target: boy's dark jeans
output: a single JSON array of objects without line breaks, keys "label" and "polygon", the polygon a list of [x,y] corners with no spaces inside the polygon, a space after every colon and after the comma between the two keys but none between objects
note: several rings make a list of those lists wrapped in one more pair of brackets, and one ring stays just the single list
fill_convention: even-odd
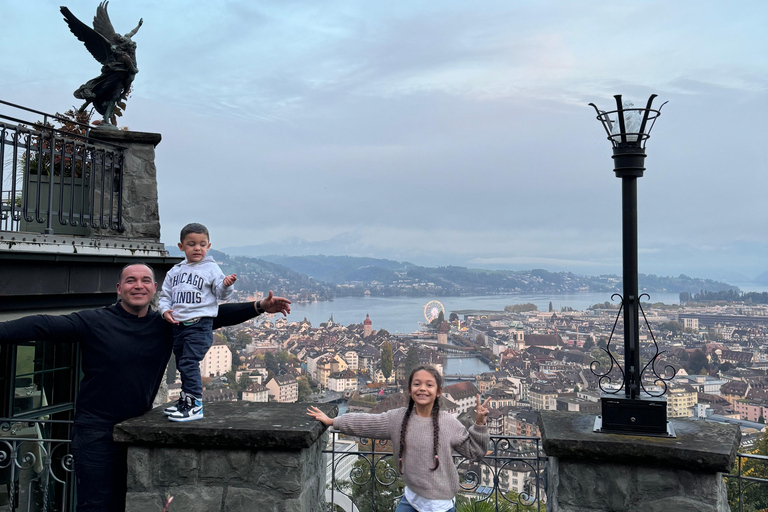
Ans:
[{"label": "boy's dark jeans", "polygon": [[186,326],[181,323],[173,326],[173,352],[175,356],[177,368],[180,373],[182,382],[182,390],[188,395],[198,398],[202,398],[202,386],[199,363],[205,356],[213,341],[212,329],[213,319],[206,317],[191,325]]}]

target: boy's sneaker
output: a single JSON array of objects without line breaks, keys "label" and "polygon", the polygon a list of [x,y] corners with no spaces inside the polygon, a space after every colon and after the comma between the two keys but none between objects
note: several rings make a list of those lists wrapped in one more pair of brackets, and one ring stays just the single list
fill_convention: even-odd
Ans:
[{"label": "boy's sneaker", "polygon": [[166,416],[169,416],[177,411],[185,401],[186,394],[182,390],[179,399],[176,404],[166,407],[163,411]]},{"label": "boy's sneaker", "polygon": [[203,418],[203,407],[202,400],[187,394],[185,400],[177,410],[177,411],[168,416],[171,421],[181,422],[197,420]]}]

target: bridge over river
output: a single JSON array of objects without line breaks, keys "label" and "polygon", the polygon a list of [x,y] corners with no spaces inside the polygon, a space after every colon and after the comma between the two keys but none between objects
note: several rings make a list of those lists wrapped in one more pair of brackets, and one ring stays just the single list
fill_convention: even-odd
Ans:
[{"label": "bridge over river", "polygon": [[458,355],[464,357],[476,356],[480,354],[477,350],[473,348],[447,344],[442,344],[434,342],[425,342],[421,341],[420,344],[436,348],[442,353]]}]

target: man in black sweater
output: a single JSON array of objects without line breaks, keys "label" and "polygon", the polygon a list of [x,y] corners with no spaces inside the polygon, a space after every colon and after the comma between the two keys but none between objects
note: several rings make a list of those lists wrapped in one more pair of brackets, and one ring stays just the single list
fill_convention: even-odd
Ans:
[{"label": "man in black sweater", "polygon": [[[162,380],[171,353],[172,343],[172,325],[148,307],[158,288],[152,268],[140,263],[125,266],[116,287],[120,299],[116,304],[100,309],[86,310],[62,316],[35,315],[0,324],[0,342],[6,343],[30,341],[80,342],[83,376],[76,402],[72,444],[77,485],[77,512],[125,511],[126,449],[112,440],[112,428],[118,423],[149,411]],[[214,321],[214,328],[241,323],[262,313],[290,313],[290,300],[273,296],[270,290],[268,297],[255,303],[222,304]]]}]

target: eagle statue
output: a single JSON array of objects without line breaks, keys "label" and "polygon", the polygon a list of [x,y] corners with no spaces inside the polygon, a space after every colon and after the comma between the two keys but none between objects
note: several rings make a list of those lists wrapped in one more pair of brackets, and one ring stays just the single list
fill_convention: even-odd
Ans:
[{"label": "eagle statue", "polygon": [[107,12],[108,0],[100,3],[93,21],[93,29],[75,17],[67,7],[62,6],[60,10],[71,31],[86,47],[96,60],[102,64],[101,75],[80,86],[74,93],[74,97],[85,101],[78,111],[83,112],[91,103],[103,117],[102,125],[115,127],[111,120],[115,112],[115,105],[126,99],[137,71],[135,51],[137,46],[131,39],[137,32],[143,23],[143,18],[132,31],[124,35],[116,34]]}]

